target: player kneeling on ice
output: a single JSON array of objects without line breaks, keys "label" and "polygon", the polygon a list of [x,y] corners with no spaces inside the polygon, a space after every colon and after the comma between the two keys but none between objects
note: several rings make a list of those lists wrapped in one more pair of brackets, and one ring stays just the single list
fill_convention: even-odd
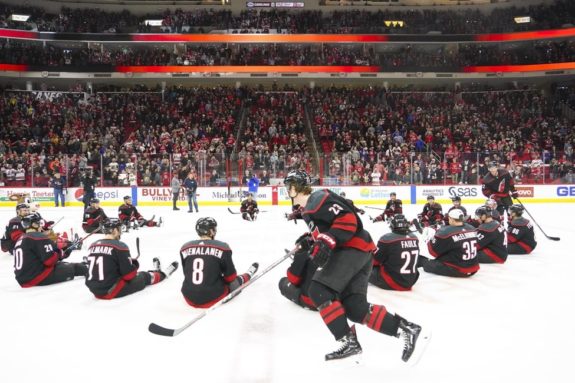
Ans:
[{"label": "player kneeling on ice", "polygon": [[524,209],[522,205],[516,204],[510,206],[508,214],[510,219],[507,230],[508,250],[508,254],[530,254],[535,248],[537,244],[532,223],[523,217]]},{"label": "player kneeling on ice", "polygon": [[80,247],[80,242],[72,243],[68,241],[53,242],[43,231],[44,223],[39,214],[33,213],[21,218],[21,225],[27,232],[17,240],[13,251],[15,276],[18,283],[23,287],[28,287],[48,285],[71,280],[76,276],[84,276],[87,271],[86,265],[82,263],[66,263],[61,261],[69,256],[71,251]]},{"label": "player kneeling on ice", "polygon": [[106,221],[108,217],[100,206],[100,200],[96,198],[92,198],[90,201],[90,205],[84,212],[82,226],[83,230],[87,233],[91,233],[99,229],[101,224]]},{"label": "player kneeling on ice", "polygon": [[119,218],[126,229],[125,231],[129,230],[130,227],[136,229],[143,226],[153,227],[155,226],[160,227],[162,224],[162,220],[161,216],[158,222],[154,221],[154,216],[149,220],[144,219],[142,215],[138,211],[136,207],[132,204],[132,200],[130,196],[126,196],[123,198],[124,202],[118,209]]},{"label": "player kneeling on ice", "polygon": [[[304,206],[302,216],[309,228],[314,241],[310,246],[309,256],[317,267],[309,287],[309,295],[328,329],[341,346],[335,351],[324,355],[327,361],[349,357],[361,353],[362,349],[358,341],[354,326],[349,326],[348,319],[354,322],[364,324],[371,329],[395,337],[402,337],[404,341],[402,360],[406,362],[414,355],[414,350],[420,355],[425,342],[429,339],[429,333],[422,333],[422,329],[419,325],[409,322],[398,315],[390,313],[384,306],[369,303],[366,296],[369,277],[372,269],[372,251],[376,248],[369,234],[363,227],[361,220],[351,205],[342,197],[326,189],[312,192],[310,177],[304,171],[291,171],[283,181],[293,204]],[[411,362],[418,360],[416,355]]]},{"label": "player kneeling on ice", "polygon": [[242,213],[242,219],[250,221],[256,221],[259,211],[257,203],[253,198],[253,193],[248,193],[247,199],[241,202],[240,212]]},{"label": "player kneeling on ice", "polygon": [[505,262],[508,256],[506,232],[504,227],[500,224],[498,220],[494,219],[493,215],[499,215],[497,210],[493,210],[487,206],[482,206],[476,209],[475,214],[476,218],[480,223],[478,229],[478,242],[477,246],[478,252],[478,259],[479,263],[497,263],[501,264]]},{"label": "player kneeling on ice", "polygon": [[410,290],[419,278],[419,273],[416,266],[420,251],[419,248],[419,241],[416,235],[410,231],[410,224],[403,214],[397,214],[391,219],[390,226],[392,232],[384,235],[378,240],[377,250],[374,255],[373,264],[373,269],[369,281],[376,286],[387,290],[406,291]]},{"label": "player kneeling on ice", "polygon": [[311,246],[314,242],[313,238],[309,233],[305,233],[295,242],[301,247],[294,255],[292,263],[287,271],[287,277],[280,278],[279,285],[280,292],[283,296],[302,307],[317,311],[317,308],[309,296],[309,287],[313,277],[317,269],[317,265],[309,259],[309,253]]},{"label": "player kneeling on ice", "polygon": [[158,258],[153,258],[154,269],[146,272],[138,272],[139,264],[137,259],[132,259],[127,245],[120,240],[122,232],[122,224],[120,220],[113,218],[109,218],[103,223],[102,230],[106,236],[90,245],[87,259],[89,263],[86,285],[97,299],[110,299],[119,298],[143,290],[146,286],[155,284],[160,282],[172,274],[178,268],[178,262],[172,262],[163,272]]},{"label": "player kneeling on ice", "polygon": [[448,213],[449,221],[449,225],[441,227],[435,234],[433,238],[427,243],[429,252],[436,259],[431,259],[424,257],[419,257],[418,263],[418,267],[423,267],[426,272],[432,273],[444,276],[457,277],[468,277],[474,275],[480,268],[477,257],[477,232],[474,227],[464,222],[466,217],[462,211],[458,209],[454,209]]},{"label": "player kneeling on ice", "polygon": [[22,226],[22,218],[30,214],[30,207],[28,203],[18,203],[16,207],[16,217],[12,218],[9,222],[5,229],[5,233],[1,241],[1,247],[2,251],[7,252],[11,254],[17,241],[25,234],[25,230]]},{"label": "player kneeling on ice", "polygon": [[215,240],[217,229],[217,223],[215,219],[210,217],[199,218],[196,224],[196,229],[199,239],[190,241],[184,244],[180,251],[185,278],[181,290],[186,302],[193,307],[207,308],[213,305],[237,288],[251,279],[258,269],[258,263],[253,263],[246,273],[238,276],[232,259],[232,251],[227,243]]}]

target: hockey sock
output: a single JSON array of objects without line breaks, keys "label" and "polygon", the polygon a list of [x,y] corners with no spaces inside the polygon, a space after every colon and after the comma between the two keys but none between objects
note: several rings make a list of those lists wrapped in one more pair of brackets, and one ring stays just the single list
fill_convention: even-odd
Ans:
[{"label": "hockey sock", "polygon": [[336,340],[340,339],[349,333],[350,329],[346,317],[345,310],[340,301],[329,301],[321,305],[319,308],[318,308],[324,322],[327,326],[330,331],[334,336]]},{"label": "hockey sock", "polygon": [[88,268],[86,264],[84,263],[74,263],[74,276],[86,276],[88,273]]},{"label": "hockey sock", "polygon": [[399,323],[399,319],[394,315],[390,313],[386,310],[385,306],[379,305],[370,305],[370,308],[363,322],[367,327],[384,334],[392,336],[397,336]]},{"label": "hockey sock", "polygon": [[160,282],[166,278],[166,276],[163,272],[159,271],[149,271],[148,274],[149,278],[150,279],[146,278],[146,285],[151,285],[156,284]]}]

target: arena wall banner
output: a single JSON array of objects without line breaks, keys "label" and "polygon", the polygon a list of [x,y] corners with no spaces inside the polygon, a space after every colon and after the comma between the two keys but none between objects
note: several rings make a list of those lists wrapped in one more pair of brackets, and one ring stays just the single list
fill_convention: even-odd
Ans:
[{"label": "arena wall banner", "polygon": [[[386,204],[389,198],[391,192],[397,192],[397,199],[401,199],[407,204],[411,199],[411,186],[330,186],[326,187],[313,187],[313,190],[320,190],[326,188],[337,194],[345,192],[347,198],[353,200],[356,205],[365,204]],[[281,205],[291,205],[291,201],[286,190],[283,186],[278,188],[278,203]]]},{"label": "arena wall banner", "polygon": [[[240,189],[236,187],[229,191],[227,187],[206,187],[197,189],[197,201],[200,206],[215,206],[238,205],[241,199],[245,198],[247,188],[242,189],[240,197]],[[138,187],[137,198],[139,206],[172,206],[172,198],[171,187]],[[259,205],[271,205],[272,197],[272,187],[259,187],[257,195],[257,200]],[[181,190],[177,205],[180,206],[187,206],[187,194]]]},{"label": "arena wall banner", "polygon": [[[0,206],[15,206],[18,196],[23,195],[28,195],[32,201],[39,203],[42,206],[54,206],[54,194],[52,188],[13,188],[8,187],[4,188],[0,188]],[[116,206],[123,202],[123,196],[130,193],[130,188],[110,187],[96,188],[96,198],[100,198],[102,206]],[[68,188],[66,195],[66,206],[83,206],[82,200],[84,192],[82,188]]]}]

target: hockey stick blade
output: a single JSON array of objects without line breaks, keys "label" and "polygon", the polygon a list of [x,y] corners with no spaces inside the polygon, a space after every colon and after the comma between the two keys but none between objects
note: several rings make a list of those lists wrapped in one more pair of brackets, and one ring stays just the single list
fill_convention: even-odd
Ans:
[{"label": "hockey stick blade", "polygon": [[158,335],[172,337],[176,336],[198,321],[206,316],[211,312],[215,310],[231,300],[238,295],[242,291],[285,260],[293,255],[299,248],[299,246],[287,252],[261,272],[256,274],[247,282],[241,285],[235,290],[230,293],[225,297],[210,307],[206,309],[193,319],[181,327],[174,329],[165,328],[154,323],[150,323],[148,330],[152,333]]},{"label": "hockey stick blade", "polygon": [[232,214],[240,214],[240,212],[235,212],[231,210],[232,209],[228,207],[228,211]]},{"label": "hockey stick blade", "polygon": [[154,323],[150,323],[148,329],[151,333],[162,336],[172,337],[176,335],[175,330],[166,328],[158,325]]}]

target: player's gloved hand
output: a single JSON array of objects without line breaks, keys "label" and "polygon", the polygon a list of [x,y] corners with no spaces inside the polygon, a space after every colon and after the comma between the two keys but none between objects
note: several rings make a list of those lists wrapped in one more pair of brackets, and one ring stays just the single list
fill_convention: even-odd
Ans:
[{"label": "player's gloved hand", "polygon": [[288,214],[286,212],[286,218],[288,221],[293,220],[302,219],[302,217],[303,207],[299,206],[300,205],[295,205],[293,208],[293,209],[292,213]]},{"label": "player's gloved hand", "polygon": [[56,241],[56,242],[58,249],[62,249],[66,248],[71,245],[70,244],[71,242],[66,238],[62,236],[59,236]]},{"label": "player's gloved hand", "polygon": [[518,197],[519,196],[517,191],[512,191],[511,194],[512,198],[517,199]]},{"label": "player's gloved hand", "polygon": [[67,249],[60,249],[59,251],[59,255],[58,257],[60,261],[65,259],[69,257],[71,252],[66,250]]},{"label": "player's gloved hand", "polygon": [[335,239],[329,235],[324,233],[320,233],[317,237],[310,252],[310,257],[313,262],[319,267],[324,267],[328,261],[336,245]]},{"label": "player's gloved hand", "polygon": [[366,214],[365,213],[365,210],[361,209],[358,209],[358,212],[362,215]]},{"label": "player's gloved hand", "polygon": [[139,266],[139,261],[136,259],[131,259],[132,264],[137,268],[135,269],[139,269],[140,265]]},{"label": "player's gloved hand", "polygon": [[300,250],[309,251],[309,250],[312,246],[314,242],[313,238],[311,235],[311,233],[307,232],[300,236],[295,242],[295,244],[300,246]]},{"label": "player's gloved hand", "polygon": [[43,230],[45,231],[50,230],[52,226],[54,223],[54,221],[46,221],[45,223],[44,221]]}]

